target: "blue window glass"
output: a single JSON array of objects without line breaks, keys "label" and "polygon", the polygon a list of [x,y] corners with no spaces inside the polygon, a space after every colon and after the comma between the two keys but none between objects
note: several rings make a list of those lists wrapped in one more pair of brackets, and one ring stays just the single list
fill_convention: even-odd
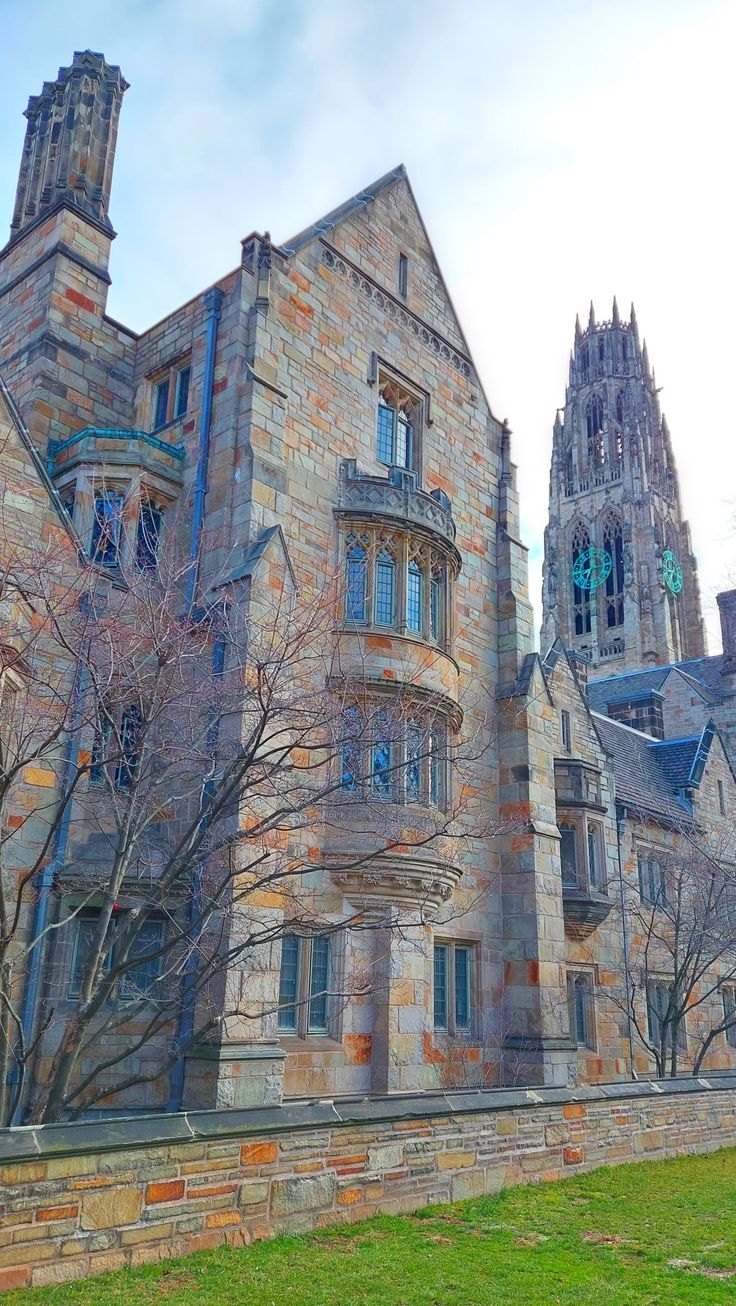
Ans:
[{"label": "blue window glass", "polygon": [[105,566],[113,566],[118,564],[124,497],[122,493],[114,491],[107,491],[97,495],[95,499],[93,524],[89,555],[98,563]]},{"label": "blue window glass", "polygon": [[281,964],[279,994],[279,1008],[277,1020],[278,1028],[287,1031],[295,1031],[297,1027],[297,1006],[301,957],[301,938],[296,935],[285,935],[282,940]]},{"label": "blue window glass", "polygon": [[147,995],[154,986],[159,977],[161,969],[161,955],[156,955],[164,942],[164,921],[150,920],[142,924],[136,937],[131,944],[128,959],[129,969],[120,977],[120,997],[127,1000],[139,999]]},{"label": "blue window glass", "polygon": [[[88,911],[78,914],[74,924],[74,935],[69,983],[67,992],[69,997],[75,998],[80,996],[82,986],[91,957],[99,921],[99,911]],[[109,948],[103,962],[103,974],[109,970],[111,962],[111,952]],[[110,926],[107,938],[110,939],[112,926]]]},{"label": "blue window glass", "polygon": [[440,576],[436,574],[432,576],[430,583],[430,635],[433,640],[439,641],[441,637],[441,583]]},{"label": "blue window glass", "polygon": [[316,937],[312,940],[311,951],[310,982],[308,1028],[310,1032],[326,1032],[328,1027],[328,993],[330,974],[330,939],[325,937]]},{"label": "blue window glass", "polygon": [[379,556],[376,562],[375,573],[375,620],[377,624],[393,625],[395,620],[395,610],[396,566],[395,561],[385,549]]},{"label": "blue window glass", "polygon": [[421,727],[414,723],[410,723],[407,730],[406,796],[408,802],[417,802],[421,800],[423,786],[422,781],[423,755],[425,751],[424,738],[424,733]]},{"label": "blue window glass", "polygon": [[155,571],[158,564],[158,554],[163,522],[163,513],[151,504],[144,502],[141,506],[139,517],[136,544],[136,561],[138,568],[142,571]]},{"label": "blue window glass", "polygon": [[470,948],[463,946],[456,946],[454,950],[455,956],[455,1020],[457,1029],[466,1029],[470,1026],[471,996]]},{"label": "blue window glass", "polygon": [[349,549],[347,556],[346,581],[346,607],[345,612],[346,618],[357,621],[363,621],[366,617],[366,603],[367,559],[365,550],[361,546],[356,544]]},{"label": "blue window glass", "polygon": [[142,718],[137,705],[132,705],[124,711],[121,721],[120,736],[121,756],[116,769],[115,778],[115,786],[120,790],[126,790],[130,788],[137,775],[140,761],[140,742],[142,726]]},{"label": "blue window glass", "polygon": [[153,426],[155,430],[166,424],[168,413],[169,385],[169,379],[167,378],[156,385],[154,395],[154,421]]},{"label": "blue window glass", "polygon": [[424,578],[421,570],[417,562],[413,560],[409,563],[407,577],[407,626],[410,631],[421,632],[423,623],[423,594]]},{"label": "blue window glass", "polygon": [[444,731],[439,727],[435,727],[430,731],[429,748],[429,795],[430,801],[434,806],[442,807],[444,799]]},{"label": "blue window glass", "polygon": [[384,801],[391,801],[393,796],[393,751],[390,739],[390,724],[385,713],[380,711],[377,716],[374,736],[375,740],[372,750],[371,768],[372,774],[372,786],[374,797]]},{"label": "blue window glass", "polygon": [[90,762],[89,779],[89,785],[104,785],[106,764],[110,754],[111,726],[109,720],[99,720],[96,727]]},{"label": "blue window glass", "polygon": [[434,1022],[435,1028],[446,1030],[448,1026],[448,946],[441,944],[435,944],[434,951]]},{"label": "blue window glass", "polygon": [[412,467],[412,451],[413,429],[412,424],[404,410],[399,410],[396,421],[396,439],[395,462],[399,467],[408,468]]},{"label": "blue window glass", "polygon": [[377,420],[377,460],[390,465],[394,463],[394,437],[395,411],[379,402]]},{"label": "blue window glass", "polygon": [[343,715],[343,735],[340,752],[341,756],[341,784],[343,788],[352,791],[356,790],[360,781],[361,763],[361,749],[358,740],[360,729],[360,721],[357,710],[353,708],[347,708]]},{"label": "blue window glass", "polygon": [[187,367],[178,372],[176,380],[176,386],[174,412],[174,417],[179,417],[186,413],[188,406],[188,400],[190,383],[191,369]]}]

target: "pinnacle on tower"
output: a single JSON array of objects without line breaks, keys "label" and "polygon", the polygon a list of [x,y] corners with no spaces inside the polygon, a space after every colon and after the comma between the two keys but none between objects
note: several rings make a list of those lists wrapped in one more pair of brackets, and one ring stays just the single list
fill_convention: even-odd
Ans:
[{"label": "pinnacle on tower", "polygon": [[575,341],[577,345],[582,335],[582,331],[579,316],[580,315],[576,314],[575,329]]},{"label": "pinnacle on tower", "polygon": [[616,297],[614,294],[612,312],[612,324],[615,328],[620,326],[620,316]]},{"label": "pinnacle on tower", "polygon": [[644,340],[642,350],[642,366],[644,375],[651,380],[651,373],[647,347],[646,340]]},{"label": "pinnacle on tower", "polygon": [[588,326],[589,330],[594,330],[596,324],[594,307],[591,299]]},{"label": "pinnacle on tower", "polygon": [[639,340],[638,325],[634,305],[632,300],[630,311],[630,324],[633,336],[638,345]]}]

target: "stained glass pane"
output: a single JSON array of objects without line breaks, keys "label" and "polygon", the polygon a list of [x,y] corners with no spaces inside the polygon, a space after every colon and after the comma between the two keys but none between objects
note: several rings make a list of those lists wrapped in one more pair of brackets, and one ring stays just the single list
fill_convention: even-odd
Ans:
[{"label": "stained glass pane", "polygon": [[310,978],[310,994],[308,1028],[314,1032],[326,1032],[328,1025],[328,996],[330,961],[330,940],[324,936],[312,939],[312,948]]},{"label": "stained glass pane", "polygon": [[423,623],[423,594],[424,578],[420,568],[416,562],[412,561],[409,565],[407,577],[407,626],[410,631],[421,632]]},{"label": "stained glass pane", "polygon": [[468,1028],[470,1024],[471,998],[470,989],[470,948],[463,946],[455,946],[455,1015],[456,1025],[458,1029]]},{"label": "stained glass pane", "polygon": [[301,938],[296,935],[285,935],[282,941],[281,968],[279,994],[278,1028],[285,1030],[297,1030],[297,1006],[299,976],[301,945]]},{"label": "stained glass pane", "polygon": [[394,461],[394,433],[395,411],[379,402],[377,418],[377,460],[392,465]]},{"label": "stained glass pane", "polygon": [[395,580],[396,566],[394,561],[388,553],[382,552],[376,563],[375,596],[375,620],[377,624],[393,625],[395,618]]},{"label": "stained glass pane", "polygon": [[358,621],[364,621],[366,616],[366,592],[367,562],[365,550],[357,545],[350,549],[347,559],[346,590],[346,618]]},{"label": "stained glass pane", "polygon": [[434,951],[434,1024],[436,1028],[447,1029],[448,1022],[447,999],[447,960],[448,949],[447,945],[435,944]]}]

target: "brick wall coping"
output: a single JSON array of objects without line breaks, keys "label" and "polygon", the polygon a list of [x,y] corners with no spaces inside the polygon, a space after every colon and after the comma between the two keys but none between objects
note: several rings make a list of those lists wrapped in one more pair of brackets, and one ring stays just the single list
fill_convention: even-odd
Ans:
[{"label": "brick wall coping", "polygon": [[213,1139],[332,1128],[341,1126],[381,1124],[402,1120],[439,1118],[543,1106],[639,1099],[660,1099],[707,1091],[724,1093],[736,1091],[736,1072],[704,1077],[630,1081],[565,1088],[540,1087],[458,1091],[445,1093],[399,1094],[371,1098],[294,1100],[279,1106],[182,1112],[70,1123],[22,1126],[0,1130],[0,1160],[5,1162],[192,1142]]}]

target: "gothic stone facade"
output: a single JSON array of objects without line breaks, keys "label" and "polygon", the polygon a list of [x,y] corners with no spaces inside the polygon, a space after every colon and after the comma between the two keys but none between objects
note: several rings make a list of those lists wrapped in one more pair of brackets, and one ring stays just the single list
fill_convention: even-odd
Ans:
[{"label": "gothic stone facade", "polygon": [[[280,985],[293,958],[276,942],[258,979],[261,1020],[226,1025],[220,1045],[187,1056],[182,1101],[188,1106],[241,1104],[286,1095],[338,1095],[425,1089],[452,1082],[564,1082],[625,1076],[633,1068],[625,1021],[605,995],[625,978],[623,919],[610,898],[620,861],[629,879],[652,820],[666,841],[680,825],[643,801],[620,803],[616,742],[629,732],[591,711],[581,669],[558,642],[544,662],[532,650],[532,624],[508,430],[492,415],[403,167],[398,168],[299,235],[277,246],[261,233],[244,239],[236,268],[141,335],[112,320],[106,311],[112,231],[108,206],[118,115],[127,83],[101,56],[85,52],[32,99],[10,241],[0,255],[0,368],[6,387],[7,446],[18,450],[27,492],[3,476],[2,519],[39,541],[51,530],[73,541],[69,565],[124,576],[143,516],[154,523],[157,551],[188,547],[188,529],[204,501],[198,580],[204,593],[224,575],[247,580],[255,603],[279,569],[312,589],[350,568],[352,548],[384,553],[398,591],[386,610],[376,580],[338,636],[342,666],[357,667],[381,695],[434,703],[452,732],[464,712],[463,730],[478,744],[471,810],[476,827],[502,833],[468,840],[454,866],[400,847],[365,876],[324,872],[304,890],[322,919],[340,921],[357,906],[403,914],[403,929],[356,932],[335,949],[329,965],[375,976],[374,992],[325,1017],[319,1030],[285,1027],[278,1014]],[[651,626],[632,606],[627,578],[624,666],[698,652],[697,591],[671,463],[652,458],[653,426],[662,429],[632,323],[626,436],[620,474],[631,516],[620,521],[621,553],[652,600]],[[600,486],[584,488],[585,468],[565,461],[563,427],[556,428],[545,614],[547,631],[600,660],[605,637],[575,638],[569,597],[562,597],[562,536],[575,514],[566,492],[607,495],[614,472],[603,457]],[[675,531],[688,616],[673,622],[652,560],[649,573],[633,539],[635,527],[651,542],[653,560]],[[733,809],[736,787],[714,732],[688,821],[705,820],[719,779]],[[324,856],[354,855],[371,812],[354,797],[339,831],[314,828],[312,841]],[[411,561],[438,560],[437,610],[409,620]],[[92,557],[101,496],[115,494],[123,524],[114,556]],[[566,815],[577,832],[579,883],[562,882],[560,823]],[[172,1101],[164,1076],[108,1106],[161,1107]],[[71,957],[48,944],[36,954],[64,1001]],[[584,977],[588,1031],[577,1039],[573,1001],[575,977]],[[21,800],[31,810],[48,779],[26,770]],[[602,329],[606,377],[619,366],[610,352],[622,329]],[[88,832],[75,826],[68,859],[90,854]],[[660,803],[671,816],[674,788],[662,770]],[[636,405],[643,386],[650,401],[645,432]],[[733,1057],[721,1038],[709,1065]],[[601,865],[594,885],[588,849],[595,845]],[[437,976],[452,974],[455,991],[439,992]],[[54,1047],[51,1025],[41,1052]]]}]

